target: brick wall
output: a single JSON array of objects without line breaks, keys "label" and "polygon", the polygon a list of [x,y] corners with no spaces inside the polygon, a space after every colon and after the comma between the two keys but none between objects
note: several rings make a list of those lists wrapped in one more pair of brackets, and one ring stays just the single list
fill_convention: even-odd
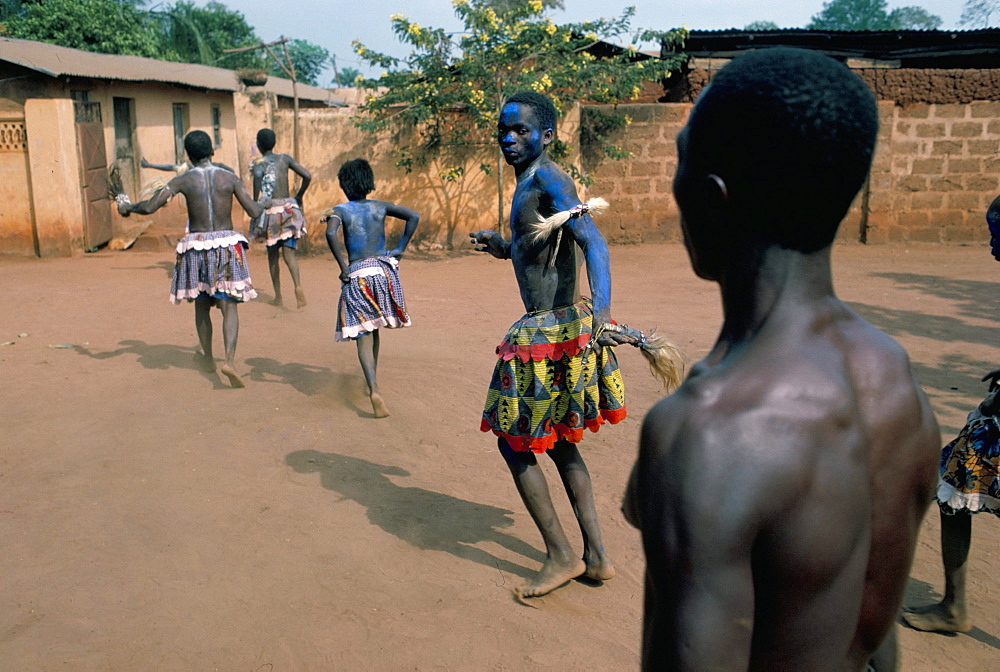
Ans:
[{"label": "brick wall", "polygon": [[[876,244],[897,241],[983,244],[989,240],[984,211],[1000,191],[1000,102],[977,100],[967,102],[898,104],[890,99],[879,102],[881,124],[880,135],[869,183],[857,198],[840,229],[838,240]],[[609,199],[613,206],[599,224],[610,241],[624,243],[680,240],[679,215],[670,190],[676,163],[675,138],[690,111],[691,103],[646,104],[584,107],[584,124],[596,111],[630,117],[632,123],[609,139],[633,154],[633,158],[617,162],[604,156],[597,145],[583,145],[582,168],[595,180],[588,193]],[[984,95],[983,82],[992,82],[992,70],[975,78],[962,71],[925,71],[927,81],[937,82],[951,72],[952,85],[943,87],[955,96]],[[924,90],[913,77],[897,75],[894,79],[875,74],[883,86],[894,81],[894,92]]]},{"label": "brick wall", "polygon": [[679,214],[672,195],[672,181],[677,165],[675,137],[685,123],[692,104],[640,104],[611,106],[587,106],[582,108],[582,124],[592,123],[596,112],[629,117],[631,123],[610,137],[611,142],[632,153],[632,159],[616,160],[608,158],[597,144],[583,144],[581,155],[583,170],[595,180],[588,191],[588,197],[603,197],[611,203],[609,211],[598,218],[598,224],[608,241],[619,243],[680,241]]},{"label": "brick wall", "polygon": [[872,243],[907,240],[952,243],[984,243],[989,238],[985,223],[985,210],[1000,191],[1000,102],[973,101],[967,104],[937,104],[917,103],[901,106],[892,105],[889,119],[883,121],[883,142],[888,146],[887,161],[880,162],[873,171],[866,241]]}]

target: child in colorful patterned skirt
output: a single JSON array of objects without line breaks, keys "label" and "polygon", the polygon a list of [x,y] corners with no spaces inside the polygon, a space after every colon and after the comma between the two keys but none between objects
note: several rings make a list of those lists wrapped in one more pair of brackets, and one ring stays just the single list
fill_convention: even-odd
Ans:
[{"label": "child in colorful patterned skirt", "polygon": [[[379,390],[376,377],[380,342],[379,331],[380,327],[397,328],[410,326],[411,322],[406,310],[403,292],[398,273],[398,265],[418,225],[419,215],[415,211],[387,202],[367,199],[367,195],[375,189],[373,172],[368,162],[361,158],[343,163],[338,173],[340,186],[349,200],[325,212],[323,218],[327,226],[326,236],[329,247],[341,270],[342,289],[335,337],[337,341],[356,340],[359,360],[366,380],[375,417],[381,419],[390,415]],[[387,252],[385,232],[385,217],[394,217],[405,221],[404,230],[396,246]],[[343,244],[337,235],[342,228]]]},{"label": "child in colorful patterned skirt", "polygon": [[245,386],[236,371],[234,359],[239,327],[237,304],[256,297],[251,281],[246,258],[248,243],[245,237],[234,230],[231,214],[234,197],[250,217],[261,216],[264,206],[252,200],[239,179],[232,171],[213,165],[211,161],[214,151],[210,137],[202,131],[193,131],[186,136],[184,143],[192,168],[175,177],[147,200],[131,205],[123,195],[118,199],[118,212],[127,218],[131,213],[150,214],[162,207],[177,193],[184,194],[188,212],[188,233],[178,244],[170,297],[175,304],[184,299],[195,302],[195,322],[202,350],[200,361],[206,370],[215,371],[212,344],[213,330],[210,311],[214,305],[223,313],[223,329],[226,358],[221,370],[236,388]]},{"label": "child in colorful patterned skirt", "polygon": [[1000,390],[997,383],[1000,378],[1000,370],[994,370],[982,379],[990,381],[989,393],[980,405],[968,414],[966,424],[955,439],[944,447],[941,454],[939,483],[935,499],[939,505],[941,550],[945,576],[945,597],[938,603],[906,610],[902,615],[907,624],[918,630],[941,632],[968,632],[973,626],[966,605],[966,586],[967,560],[971,545],[971,514],[985,512],[1000,516]]},{"label": "child in colorful patterned skirt", "polygon": [[[548,157],[546,149],[555,137],[556,114],[552,102],[534,91],[512,95],[502,107],[498,127],[498,141],[506,162],[514,168],[517,182],[510,213],[511,241],[492,230],[469,234],[477,250],[511,261],[526,313],[511,328],[497,350],[498,356],[480,428],[493,432],[526,507],[541,532],[547,559],[535,579],[515,591],[519,597],[541,596],[582,575],[597,581],[612,579],[616,571],[604,548],[595,506],[591,478],[577,446],[586,429],[596,431],[603,422],[617,423],[626,416],[623,381],[611,345],[635,342],[635,338],[601,327],[611,324],[611,277],[607,244],[581,202],[572,179]],[[574,552],[557,516],[544,475],[535,454],[546,452],[557,466],[582,532],[584,547],[582,558]],[[555,233],[535,236],[539,220],[565,211],[575,211]],[[581,298],[578,279],[579,251],[585,260],[592,299]]]}]

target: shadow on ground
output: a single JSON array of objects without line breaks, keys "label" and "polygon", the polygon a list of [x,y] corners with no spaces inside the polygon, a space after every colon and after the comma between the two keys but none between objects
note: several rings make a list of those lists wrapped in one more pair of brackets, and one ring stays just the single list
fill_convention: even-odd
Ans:
[{"label": "shadow on ground", "polygon": [[398,467],[382,465],[357,458],[311,450],[301,450],[286,455],[286,463],[298,473],[319,473],[322,487],[366,508],[369,521],[383,530],[420,549],[442,551],[459,558],[476,562],[501,572],[511,574],[527,579],[534,576],[535,572],[476,547],[480,542],[492,542],[533,561],[544,562],[544,556],[539,550],[499,530],[513,525],[512,511],[457,498],[421,488],[398,485],[387,477],[407,477],[410,473]]}]

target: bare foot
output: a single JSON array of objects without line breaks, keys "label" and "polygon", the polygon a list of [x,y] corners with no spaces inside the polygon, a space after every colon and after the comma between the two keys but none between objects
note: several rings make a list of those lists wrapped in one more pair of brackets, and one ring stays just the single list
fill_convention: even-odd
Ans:
[{"label": "bare foot", "polygon": [[952,633],[959,632],[966,632],[972,629],[971,619],[964,613],[958,614],[954,609],[946,607],[941,603],[905,610],[902,615],[905,622],[912,628],[923,631]]},{"label": "bare foot", "polygon": [[267,303],[271,305],[277,307],[281,307],[283,306],[283,302],[281,298],[282,297],[276,297]]},{"label": "bare foot", "polygon": [[221,373],[227,376],[233,388],[243,388],[245,385],[242,380],[233,367],[229,363],[225,363],[220,369]]},{"label": "bare foot", "polygon": [[541,596],[549,593],[570,581],[584,574],[588,568],[583,560],[577,560],[564,564],[548,560],[532,583],[515,589],[515,594],[518,598],[535,597]]},{"label": "bare foot", "polygon": [[202,370],[209,373],[214,373],[216,370],[216,364],[213,357],[208,356],[201,353],[196,353],[194,356],[194,360],[197,366]]},{"label": "bare foot", "polygon": [[586,567],[585,576],[589,579],[596,581],[604,581],[612,579],[616,573],[615,569],[612,563],[605,553],[602,550],[595,555],[589,558],[585,553],[584,560]]},{"label": "bare foot", "polygon": [[371,401],[375,418],[382,418],[389,417],[389,412],[382,398],[379,393],[371,393]]},{"label": "bare foot", "polygon": [[295,287],[295,293],[297,305],[297,308],[301,308],[306,307],[307,303],[303,289],[300,287]]}]

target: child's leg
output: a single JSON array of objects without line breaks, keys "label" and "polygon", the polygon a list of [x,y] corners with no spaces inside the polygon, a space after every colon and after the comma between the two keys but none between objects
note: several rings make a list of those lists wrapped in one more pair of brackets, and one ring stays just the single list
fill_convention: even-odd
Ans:
[{"label": "child's leg", "polygon": [[615,569],[605,552],[594,500],[591,476],[576,445],[567,441],[558,441],[553,449],[547,452],[556,465],[580,526],[584,544],[583,559],[587,566],[587,577],[596,580],[607,580],[615,576]]},{"label": "child's leg", "polygon": [[296,249],[289,246],[282,246],[282,256],[293,281],[295,294],[298,308],[304,307],[306,303],[304,292],[300,285],[300,273],[297,261],[297,253]]},{"label": "child's leg", "polygon": [[378,344],[378,330],[356,338],[359,361],[368,387],[374,414],[378,418],[387,417],[389,413],[382,398],[379,393],[376,377]]},{"label": "child's leg", "polygon": [[584,562],[576,557],[557,516],[550,495],[545,477],[533,453],[513,450],[504,439],[498,439],[498,446],[512,475],[521,498],[542,535],[546,550],[547,559],[535,580],[518,591],[521,596],[528,597],[544,595],[584,573],[587,568]]},{"label": "child's leg", "polygon": [[224,342],[226,353],[226,361],[220,371],[229,378],[231,384],[235,389],[244,387],[243,381],[236,372],[234,360],[239,328],[238,305],[235,301],[221,300],[216,301],[223,315],[223,322]]},{"label": "child's leg", "polygon": [[206,371],[215,371],[212,343],[213,335],[213,328],[210,311],[214,301],[209,297],[195,299],[195,319],[196,327],[202,352],[200,356],[196,355],[195,359]]},{"label": "child's leg", "polygon": [[945,595],[940,603],[905,611],[903,615],[904,620],[912,627],[919,630],[942,632],[966,632],[973,627],[966,609],[966,585],[967,559],[971,544],[971,514],[965,511],[949,515],[942,510],[940,514],[942,558],[945,576]]},{"label": "child's leg", "polygon": [[272,305],[280,306],[283,305],[280,283],[279,250],[279,246],[267,246],[267,252],[269,272],[271,277],[274,294],[274,298],[271,302]]}]

